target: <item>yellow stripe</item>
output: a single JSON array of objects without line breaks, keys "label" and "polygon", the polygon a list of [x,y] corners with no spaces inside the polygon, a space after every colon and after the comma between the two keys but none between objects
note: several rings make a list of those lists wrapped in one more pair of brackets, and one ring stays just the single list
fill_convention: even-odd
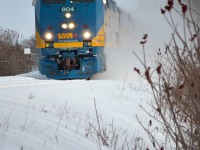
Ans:
[{"label": "yellow stripe", "polygon": [[94,47],[98,47],[105,46],[105,43],[103,42],[92,42],[92,46]]},{"label": "yellow stripe", "polygon": [[105,38],[103,37],[105,36],[99,36],[94,39],[93,40],[93,41],[98,40],[102,40],[103,42]]},{"label": "yellow stripe", "polygon": [[99,31],[96,37],[92,39],[92,46],[95,47],[105,46],[105,31],[104,24]]},{"label": "yellow stripe", "polygon": [[36,30],[36,48],[45,48],[45,42],[40,36],[40,35]]},{"label": "yellow stripe", "polygon": [[76,48],[83,47],[83,42],[72,42],[68,43],[54,43],[54,48]]},{"label": "yellow stripe", "polygon": [[[83,47],[83,42],[76,42],[72,43],[54,43],[54,48],[79,48]],[[105,44],[105,43],[101,41],[102,42],[92,42],[92,47],[98,47],[106,45]]]}]

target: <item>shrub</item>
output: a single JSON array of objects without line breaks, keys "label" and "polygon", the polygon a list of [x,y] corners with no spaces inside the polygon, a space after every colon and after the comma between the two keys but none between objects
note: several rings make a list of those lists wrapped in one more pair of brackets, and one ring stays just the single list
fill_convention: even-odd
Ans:
[{"label": "shrub", "polygon": [[[160,10],[173,30],[171,41],[166,45],[164,50],[160,49],[158,51],[158,56],[156,62],[156,67],[148,66],[145,59],[145,54],[144,57],[144,61],[141,62],[145,68],[142,74],[140,69],[136,68],[134,70],[147,80],[151,88],[153,96],[153,101],[151,106],[155,113],[149,113],[144,107],[143,109],[148,113],[151,118],[147,127],[138,119],[142,126],[149,135],[154,147],[157,149],[183,149],[185,150],[200,149],[200,121],[199,117],[200,111],[200,33],[199,18],[200,14],[192,9],[190,0],[186,3],[184,3],[180,0],[177,3],[172,0],[168,0],[166,6]],[[165,136],[165,142],[161,143],[155,135],[151,132],[150,128],[154,120],[160,123],[162,132]],[[183,27],[180,31],[180,25],[176,24],[173,15],[174,12],[178,13],[183,19]],[[147,41],[147,36],[145,35],[141,42],[144,48]],[[136,53],[134,54],[138,57]]]}]

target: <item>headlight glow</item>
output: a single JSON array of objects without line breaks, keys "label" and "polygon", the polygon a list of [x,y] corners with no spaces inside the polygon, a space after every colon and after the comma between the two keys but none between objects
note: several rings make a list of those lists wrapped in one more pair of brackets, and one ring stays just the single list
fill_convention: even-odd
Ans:
[{"label": "headlight glow", "polygon": [[71,14],[70,13],[66,13],[65,16],[66,18],[70,18],[71,16]]},{"label": "headlight glow", "polygon": [[89,39],[91,37],[91,33],[88,31],[87,31],[83,34],[84,38]]},{"label": "headlight glow", "polygon": [[46,40],[52,40],[53,36],[53,34],[49,32],[48,31],[45,35]]},{"label": "headlight glow", "polygon": [[74,23],[69,23],[69,25],[68,25],[70,29],[72,29],[76,26],[75,25]]},{"label": "headlight glow", "polygon": [[67,29],[68,25],[66,23],[62,23],[61,25],[62,29]]}]

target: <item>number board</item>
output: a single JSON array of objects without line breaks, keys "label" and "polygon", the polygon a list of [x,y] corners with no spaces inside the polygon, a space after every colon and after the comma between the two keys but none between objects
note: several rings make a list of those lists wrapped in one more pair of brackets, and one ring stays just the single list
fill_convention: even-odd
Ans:
[{"label": "number board", "polygon": [[75,7],[61,7],[61,11],[64,12],[75,12]]}]

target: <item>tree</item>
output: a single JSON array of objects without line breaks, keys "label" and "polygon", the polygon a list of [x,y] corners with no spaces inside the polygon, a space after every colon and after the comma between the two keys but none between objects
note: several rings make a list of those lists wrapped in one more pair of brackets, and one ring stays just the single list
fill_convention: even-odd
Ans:
[{"label": "tree", "polygon": [[29,39],[24,39],[22,42],[23,47],[26,48],[24,47],[29,47],[31,49],[35,52],[36,47],[35,49],[36,41],[35,37],[33,34],[32,37],[31,35]]},{"label": "tree", "polygon": [[20,41],[21,36],[16,31],[7,29],[0,27],[0,76],[14,75],[30,71],[27,67],[26,68],[27,64],[31,64],[33,63],[30,57],[25,56],[24,53],[22,46],[19,41]]}]

